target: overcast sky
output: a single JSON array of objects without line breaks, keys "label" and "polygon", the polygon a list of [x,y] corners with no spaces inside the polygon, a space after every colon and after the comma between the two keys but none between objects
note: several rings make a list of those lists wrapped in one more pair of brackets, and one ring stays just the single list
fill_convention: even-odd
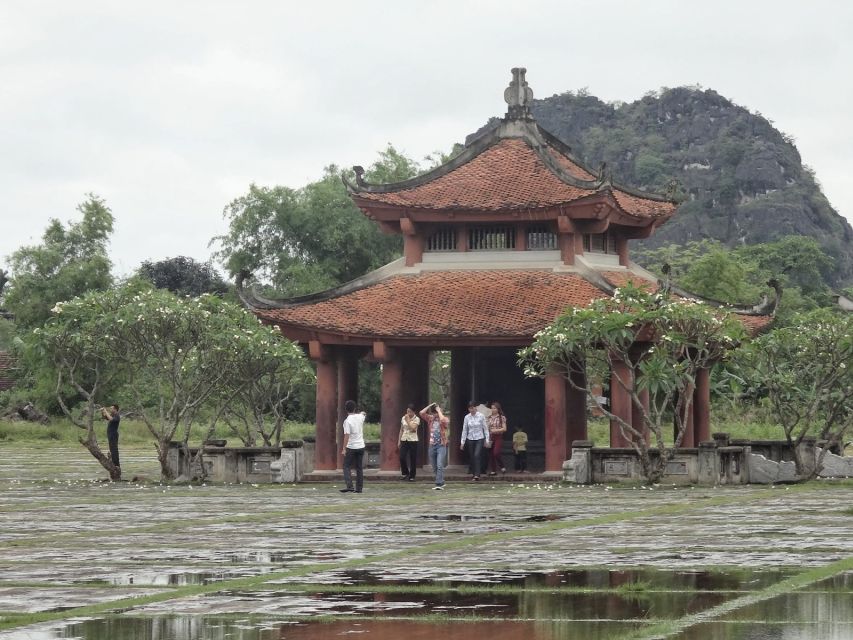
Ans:
[{"label": "overcast sky", "polygon": [[325,164],[370,164],[388,141],[415,159],[450,146],[506,110],[501,96],[513,66],[527,66],[527,80],[538,98],[584,87],[603,100],[631,101],[661,86],[703,85],[768,118],[796,140],[804,162],[814,168],[828,198],[840,213],[853,221],[853,36],[853,5],[847,2],[755,1],[580,1],[319,2],[158,2],[2,0],[0,10],[0,265],[19,246],[38,242],[49,218],[72,219],[88,191],[104,197],[117,219],[110,251],[118,273],[130,273],[144,260],[186,255],[206,261],[209,239],[225,230],[222,208],[252,183],[298,187],[319,177]]}]

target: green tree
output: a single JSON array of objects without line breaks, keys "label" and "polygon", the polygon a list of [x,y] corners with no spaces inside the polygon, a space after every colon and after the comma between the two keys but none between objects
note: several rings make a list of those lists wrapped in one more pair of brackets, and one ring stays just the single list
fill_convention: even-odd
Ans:
[{"label": "green tree", "polygon": [[[71,422],[86,433],[78,438],[80,442],[109,474],[113,481],[121,479],[121,471],[101,448],[94,427],[101,404],[111,403],[106,392],[122,371],[115,364],[109,337],[113,335],[113,321],[121,306],[128,303],[127,295],[90,293],[65,304],[58,302],[52,310],[53,317],[27,337],[26,346],[41,359],[43,371],[50,372],[54,378],[57,402]],[[81,412],[74,411],[67,399],[77,397],[83,400]]]},{"label": "green tree", "polygon": [[723,245],[716,240],[704,239],[700,241],[690,241],[683,245],[675,244],[667,244],[655,249],[636,248],[632,252],[634,259],[648,269],[659,276],[663,275],[664,265],[668,265],[673,278],[676,283],[680,283],[684,276],[695,262],[711,250],[723,250]]},{"label": "green tree", "polygon": [[108,289],[112,285],[111,264],[107,254],[107,246],[114,222],[112,213],[103,200],[94,194],[89,194],[87,199],[77,207],[83,218],[65,225],[53,218],[42,237],[41,244],[23,247],[14,252],[10,258],[11,275],[9,291],[6,295],[5,306],[14,316],[17,326],[24,332],[42,325],[50,315],[50,311],[57,302],[69,300],[88,291]]},{"label": "green tree", "polygon": [[[782,427],[786,440],[794,448],[797,473],[804,478],[812,477],[820,471],[828,446],[843,443],[845,435],[853,424],[853,315],[840,313],[827,309],[820,309],[796,317],[790,326],[777,329],[756,339],[745,355],[754,375],[754,383],[766,389],[774,417]],[[799,446],[807,435],[813,435],[827,443],[819,455],[814,469],[802,458]]]},{"label": "green tree", "polygon": [[[251,185],[248,193],[230,203],[224,210],[229,223],[229,232],[212,240],[221,247],[215,254],[224,261],[232,276],[243,270],[249,271],[262,281],[271,285],[281,295],[298,295],[332,287],[355,278],[390,261],[399,255],[401,244],[399,237],[383,234],[375,224],[364,216],[351,201],[342,182],[340,168],[330,165],[321,179],[300,189]],[[389,146],[365,174],[366,179],[376,183],[398,181],[415,175],[419,166]]]},{"label": "green tree", "polygon": [[752,303],[756,302],[761,291],[747,281],[749,265],[730,252],[721,248],[717,248],[709,251],[694,261],[681,280],[679,284],[689,291],[698,295],[715,300],[728,303]]},{"label": "green tree", "polygon": [[298,345],[282,338],[277,331],[264,330],[244,341],[229,373],[230,379],[225,389],[225,394],[232,394],[222,417],[233,433],[248,447],[256,446],[259,439],[268,447],[280,447],[283,429],[294,394],[303,387],[315,382],[314,374]]},{"label": "green tree", "polygon": [[[676,449],[681,444],[687,423],[683,416],[689,415],[698,372],[726,359],[743,335],[742,326],[726,314],[706,305],[680,299],[673,300],[629,286],[616,290],[613,297],[595,301],[587,308],[570,310],[536,335],[534,343],[518,353],[526,376],[542,376],[555,371],[564,375],[572,387],[584,392],[592,406],[598,393],[592,382],[606,372],[613,372],[613,381],[630,397],[632,405],[640,411],[652,441],[648,444],[642,430],[602,406],[601,411],[616,423],[637,454],[645,476],[651,482],[659,481]],[[676,438],[672,447],[667,446],[663,432],[671,427],[673,414],[676,422]],[[647,390],[650,400],[646,410],[642,396]]]},{"label": "green tree", "polygon": [[804,294],[811,296],[821,296],[826,294],[828,282],[835,267],[835,260],[826,254],[816,239],[803,236],[788,236],[772,242],[736,248],[735,255],[742,259],[754,261],[761,271],[758,277],[776,277],[781,279],[785,285],[799,287]]},{"label": "green tree", "polygon": [[668,180],[666,164],[662,158],[650,150],[644,150],[637,155],[634,165],[634,174],[637,181],[640,185],[647,186],[659,186],[663,184]]},{"label": "green tree", "polygon": [[0,316],[0,351],[8,351],[12,350],[15,333],[15,328],[13,322]]},{"label": "green tree", "polygon": [[137,275],[149,281],[157,288],[169,290],[177,295],[194,297],[207,293],[223,295],[228,291],[228,285],[210,263],[202,263],[195,261],[192,257],[179,256],[154,262],[148,261],[143,262],[137,271]]},{"label": "green tree", "polygon": [[[261,325],[253,315],[241,307],[208,294],[195,298],[179,298],[165,290],[140,289],[139,283],[132,282],[121,288],[98,294],[92,293],[55,306],[53,318],[34,334],[34,340],[55,365],[57,390],[64,383],[69,383],[86,401],[84,426],[89,434],[100,389],[111,379],[121,377],[127,397],[119,403],[140,416],[154,438],[163,477],[169,479],[173,475],[168,458],[170,444],[178,435],[183,447],[187,447],[193,425],[204,416],[212,416],[208,424],[207,438],[223,414],[237,398],[245,386],[270,373],[270,361],[277,360],[277,373],[308,371],[301,349],[284,339],[275,329]],[[72,411],[58,393],[63,410],[72,418]]]},{"label": "green tree", "polygon": [[681,287],[700,296],[731,303],[755,304],[766,289],[766,283],[771,278],[777,278],[785,292],[777,313],[776,325],[786,325],[797,313],[832,305],[833,301],[826,283],[831,280],[835,262],[814,239],[802,236],[787,236],[777,241],[729,249],[715,240],[692,241],[683,246],[671,244],[652,250],[636,250],[636,260],[658,275],[662,275],[664,264],[670,265],[673,282]]}]

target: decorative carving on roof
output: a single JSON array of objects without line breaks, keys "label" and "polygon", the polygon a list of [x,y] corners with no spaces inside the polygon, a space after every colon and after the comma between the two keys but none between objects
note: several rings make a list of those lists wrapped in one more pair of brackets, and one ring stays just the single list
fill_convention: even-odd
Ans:
[{"label": "decorative carving on roof", "polygon": [[363,167],[359,165],[353,166],[353,171],[355,175],[356,183],[359,187],[367,187],[368,185],[367,181],[364,180],[364,175],[365,171]]},{"label": "decorative carving on roof", "polygon": [[520,67],[510,69],[513,77],[509,85],[504,92],[504,100],[509,106],[505,120],[532,120],[530,109],[533,99],[533,91],[528,85],[525,78],[526,68]]},{"label": "decorative carving on roof", "polygon": [[281,307],[280,302],[265,298],[257,293],[255,283],[247,290],[244,285],[246,281],[252,279],[252,274],[247,270],[243,269],[238,272],[235,278],[235,287],[238,296],[245,306],[253,310],[260,309],[272,309]]},{"label": "decorative carving on roof", "polygon": [[660,291],[663,297],[668,297],[670,294],[672,284],[671,277],[671,265],[666,261],[661,268],[663,274],[663,278],[658,280],[659,291]]}]

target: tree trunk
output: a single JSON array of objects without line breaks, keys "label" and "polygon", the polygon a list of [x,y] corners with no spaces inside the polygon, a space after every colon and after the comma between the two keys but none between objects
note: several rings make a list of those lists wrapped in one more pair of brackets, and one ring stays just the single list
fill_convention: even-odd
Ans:
[{"label": "tree trunk", "polygon": [[97,442],[94,438],[92,433],[89,433],[86,439],[80,438],[80,442],[108,473],[111,481],[121,481],[121,468],[113,464],[112,460],[102,452]]},{"label": "tree trunk", "polygon": [[161,476],[163,480],[173,480],[174,476],[171,469],[168,466],[169,440],[159,440],[156,446],[158,460],[161,466]]}]

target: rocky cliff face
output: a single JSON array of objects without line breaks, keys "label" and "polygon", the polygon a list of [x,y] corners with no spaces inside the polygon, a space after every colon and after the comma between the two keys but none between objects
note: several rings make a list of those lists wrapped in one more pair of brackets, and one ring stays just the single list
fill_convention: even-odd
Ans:
[{"label": "rocky cliff face", "polygon": [[541,125],[572,147],[575,155],[594,168],[606,161],[618,182],[661,193],[672,179],[677,179],[684,202],[676,216],[645,243],[647,247],[707,238],[716,239],[730,246],[768,242],[787,235],[804,235],[817,239],[826,252],[836,260],[833,285],[853,283],[853,227],[833,209],[821,191],[810,168],[804,166],[792,139],[778,131],[766,118],[737,105],[713,91],[683,87],[650,94],[633,103],[609,104],[583,92],[562,94],[534,102],[533,113]]}]

